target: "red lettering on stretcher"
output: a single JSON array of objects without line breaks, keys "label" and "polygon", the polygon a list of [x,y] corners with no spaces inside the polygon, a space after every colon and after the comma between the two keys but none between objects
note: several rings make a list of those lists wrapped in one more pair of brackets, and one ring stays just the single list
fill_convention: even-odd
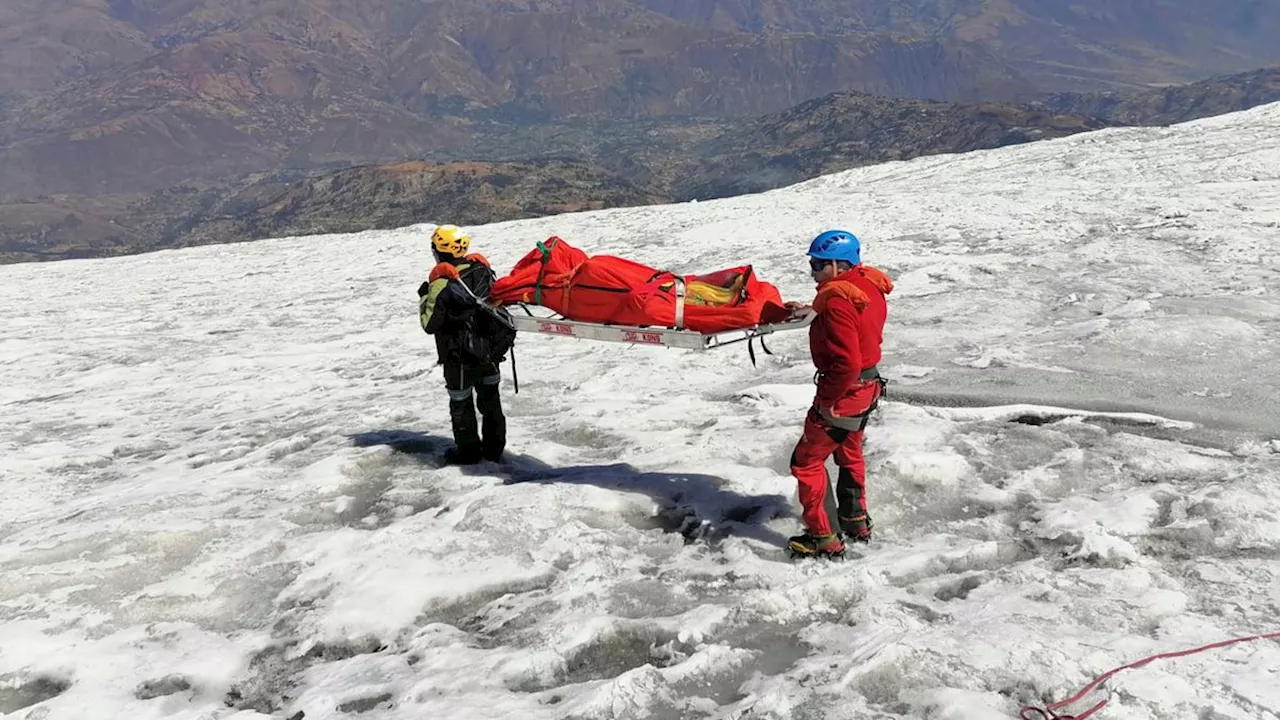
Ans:
[{"label": "red lettering on stretcher", "polygon": [[662,335],[659,333],[646,332],[624,331],[623,337],[624,341],[649,344],[662,344]]},{"label": "red lettering on stretcher", "polygon": [[560,323],[543,321],[538,324],[538,332],[570,336],[574,335],[574,329],[571,325]]}]

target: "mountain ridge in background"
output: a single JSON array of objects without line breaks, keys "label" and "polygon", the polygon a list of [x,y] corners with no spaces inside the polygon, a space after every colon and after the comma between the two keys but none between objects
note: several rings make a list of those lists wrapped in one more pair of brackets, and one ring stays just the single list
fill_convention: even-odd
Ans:
[{"label": "mountain ridge in background", "polygon": [[[1188,0],[1143,0],[1123,12],[1100,0],[1083,0],[1067,7],[1045,0],[874,0],[857,6],[823,0],[803,4],[768,0],[532,0],[520,4],[493,0],[376,0],[356,6],[336,0],[64,0],[10,0],[0,11],[0,255],[10,261],[98,255],[390,221],[471,207],[479,220],[550,212],[555,208],[712,196],[766,188],[864,162],[1006,144],[1105,125],[1168,122],[1253,106],[1275,89],[1274,76],[1251,90],[1228,78],[1197,107],[1186,104],[1179,88],[1152,91],[1139,88],[1280,61],[1280,13],[1250,0],[1223,0],[1207,10]],[[563,185],[545,206],[519,197],[459,204],[456,195],[477,182],[475,172],[433,171],[403,188],[437,187],[420,198],[396,197],[383,186],[339,198],[324,174],[370,181],[379,166],[408,162],[525,164],[530,175],[520,188],[543,188],[557,171]],[[880,103],[928,100],[997,109],[993,119],[974,113],[940,128],[935,120],[911,128],[890,121]],[[842,102],[856,118],[885,125],[879,134],[843,128],[837,118],[784,118],[796,105],[828,113]],[[831,101],[839,94],[884,96],[882,101]],[[940,131],[944,141],[921,142],[924,129]],[[324,198],[336,202],[328,216],[312,205]],[[591,198],[589,177],[606,189]],[[289,193],[286,213],[272,210]]]}]

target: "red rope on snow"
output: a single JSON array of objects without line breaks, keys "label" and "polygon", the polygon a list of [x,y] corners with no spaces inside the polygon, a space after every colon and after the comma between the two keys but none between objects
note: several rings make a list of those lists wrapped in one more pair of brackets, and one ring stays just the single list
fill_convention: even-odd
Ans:
[{"label": "red rope on snow", "polygon": [[[1280,640],[1280,632],[1253,636],[1237,638],[1213,643],[1192,649],[1154,655],[1124,666],[1116,668],[1100,676],[1075,695],[1067,699],[1052,703],[1043,708],[1032,706],[1023,707],[1020,712],[1021,720],[1085,720],[1099,711],[1107,705],[1108,700],[1104,699],[1080,715],[1057,714],[1057,710],[1077,702],[1115,674],[1125,670],[1139,668],[1155,660],[1181,657],[1236,644],[1266,639]],[[1028,713],[1039,713],[1033,716]]]}]

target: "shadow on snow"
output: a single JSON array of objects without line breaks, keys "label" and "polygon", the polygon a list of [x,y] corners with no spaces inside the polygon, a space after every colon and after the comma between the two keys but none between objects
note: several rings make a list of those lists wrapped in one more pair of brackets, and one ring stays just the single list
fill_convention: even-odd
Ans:
[{"label": "shadow on snow", "polygon": [[[761,524],[769,520],[791,514],[789,499],[782,495],[746,495],[725,489],[726,479],[706,474],[646,472],[624,463],[555,467],[533,457],[508,451],[502,463],[485,462],[457,467],[464,475],[501,477],[506,484],[537,483],[561,483],[586,485],[646,495],[657,501],[662,508],[656,518],[656,526],[667,532],[680,532],[688,543],[703,538],[714,544],[729,535],[753,539],[775,546],[785,546],[787,537]],[[432,468],[444,468],[443,454],[452,444],[451,439],[407,430],[380,430],[347,436],[358,447],[386,446]]]}]

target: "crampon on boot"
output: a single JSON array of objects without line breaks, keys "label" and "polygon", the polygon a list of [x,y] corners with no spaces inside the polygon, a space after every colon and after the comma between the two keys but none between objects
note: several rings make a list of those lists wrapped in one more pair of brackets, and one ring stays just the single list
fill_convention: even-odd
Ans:
[{"label": "crampon on boot", "polygon": [[839,524],[842,532],[850,542],[869,543],[872,537],[873,523],[868,513],[862,513],[852,517],[839,516]]},{"label": "crampon on boot", "polygon": [[836,534],[826,535],[815,535],[807,532],[802,535],[791,537],[788,543],[789,549],[793,557],[843,557],[845,550],[845,544]]}]

